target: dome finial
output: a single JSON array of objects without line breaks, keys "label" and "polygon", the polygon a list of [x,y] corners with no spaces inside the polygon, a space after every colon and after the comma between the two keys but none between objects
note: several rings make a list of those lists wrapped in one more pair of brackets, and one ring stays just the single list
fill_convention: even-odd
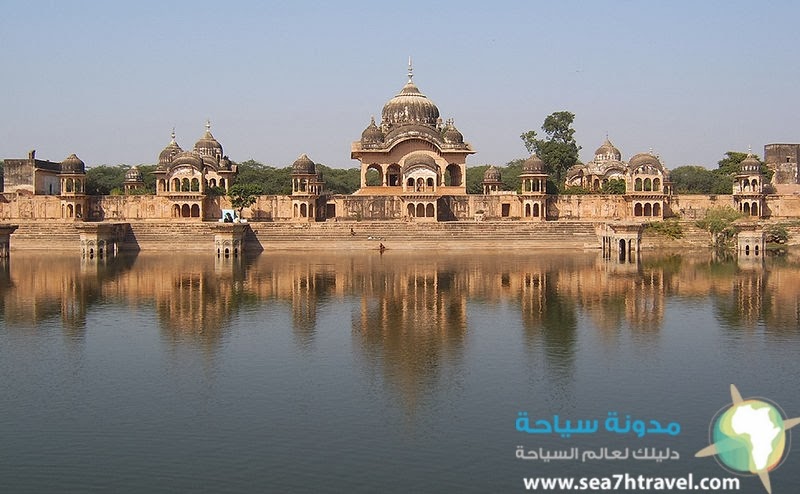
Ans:
[{"label": "dome finial", "polygon": [[211,125],[210,123],[210,119],[207,119],[206,126],[207,133],[208,132],[210,132]]},{"label": "dome finial", "polygon": [[408,74],[409,82],[412,82],[413,78],[413,71],[412,58],[413,57],[409,56],[408,63]]},{"label": "dome finial", "polygon": [[176,136],[175,130],[175,127],[173,127],[171,133],[171,138],[174,143]]}]

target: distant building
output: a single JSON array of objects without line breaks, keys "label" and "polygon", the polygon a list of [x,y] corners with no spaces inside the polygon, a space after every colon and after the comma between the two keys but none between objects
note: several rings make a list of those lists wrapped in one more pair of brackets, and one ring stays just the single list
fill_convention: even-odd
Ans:
[{"label": "distant building", "polygon": [[176,143],[174,130],[170,142],[159,155],[158,164],[154,173],[156,180],[156,194],[170,200],[172,217],[184,217],[203,218],[204,201],[209,188],[218,188],[226,194],[237,173],[237,169],[223,153],[223,147],[210,132],[210,122],[207,121],[205,133],[195,144],[191,151],[185,151]]},{"label": "distant building", "polygon": [[623,162],[621,153],[607,137],[604,142],[595,152],[594,159],[585,164],[579,164],[572,167],[567,171],[566,185],[581,187],[592,192],[599,192],[612,180],[621,180],[625,182],[625,199],[631,204],[630,216],[663,218],[670,197],[672,193],[668,170],[663,165],[658,157],[651,153],[640,153],[633,156],[628,163]]},{"label": "distant building", "polygon": [[798,167],[798,159],[800,156],[800,144],[768,144],[764,146],[764,161],[767,167],[773,171],[772,184],[777,185],[791,185],[800,184],[800,175]]},{"label": "distant building", "polygon": [[[355,195],[387,195],[401,197],[403,216],[437,221],[440,197],[466,194],[466,158],[475,152],[455,126],[452,119],[443,122],[437,106],[420,91],[413,81],[413,70],[409,62],[408,81],[398,94],[387,102],[382,109],[380,126],[373,117],[359,139],[351,145],[351,158],[360,160],[361,166],[361,185]],[[380,184],[368,185],[368,175],[373,170]]]}]

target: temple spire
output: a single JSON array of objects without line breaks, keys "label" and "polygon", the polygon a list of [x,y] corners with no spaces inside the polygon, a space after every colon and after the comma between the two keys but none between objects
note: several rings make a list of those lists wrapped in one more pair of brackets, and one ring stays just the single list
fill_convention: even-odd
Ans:
[{"label": "temple spire", "polygon": [[413,71],[412,58],[413,57],[409,56],[408,63],[408,73],[409,83],[413,82]]}]

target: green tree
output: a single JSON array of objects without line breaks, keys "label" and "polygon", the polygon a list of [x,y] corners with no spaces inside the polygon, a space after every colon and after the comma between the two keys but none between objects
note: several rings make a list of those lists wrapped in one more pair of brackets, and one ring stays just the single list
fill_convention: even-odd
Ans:
[{"label": "green tree", "polygon": [[351,194],[360,188],[360,168],[341,169],[331,168],[325,165],[317,164],[317,171],[322,173],[326,190],[334,194]]},{"label": "green tree", "polygon": [[231,201],[232,207],[238,210],[240,219],[241,218],[243,209],[253,205],[256,201],[259,195],[263,194],[263,190],[259,184],[251,183],[237,183],[229,188],[228,195]]},{"label": "green tree", "polygon": [[624,179],[610,179],[601,186],[600,192],[604,194],[623,195],[626,191],[626,183]]},{"label": "green tree", "polygon": [[483,191],[482,184],[484,174],[489,167],[489,165],[479,165],[477,166],[472,166],[467,168],[466,175],[466,183],[467,193],[472,194],[482,194]]},{"label": "green tree", "polygon": [[545,118],[542,128],[547,137],[539,140],[535,131],[527,131],[520,136],[529,152],[534,152],[545,162],[545,170],[554,180],[558,184],[562,183],[564,175],[569,168],[578,162],[578,153],[580,149],[574,138],[575,131],[572,127],[575,115],[567,110],[553,113]]},{"label": "green tree", "polygon": [[500,168],[501,176],[501,181],[503,182],[505,190],[514,191],[521,191],[521,180],[518,178],[522,171],[522,167],[524,163],[525,159],[516,159],[507,163],[505,167]]},{"label": "green tree", "polygon": [[86,169],[86,193],[90,195],[108,195],[114,193],[118,194],[122,192],[125,175],[129,167],[125,165],[110,166],[106,165],[100,165]]},{"label": "green tree", "polygon": [[147,194],[156,194],[156,179],[153,173],[155,170],[157,165],[141,164],[137,166],[143,177],[144,189]]},{"label": "green tree", "polygon": [[670,173],[670,178],[672,182],[675,193],[680,194],[709,194],[713,193],[715,183],[718,178],[718,174],[701,166],[690,165],[675,168]]},{"label": "green tree", "polygon": [[258,184],[261,188],[263,194],[278,195],[288,195],[292,193],[291,180],[291,167],[279,169],[250,159],[239,164],[236,183],[249,184]]},{"label": "green tree", "polygon": [[697,226],[711,233],[714,246],[720,248],[728,248],[736,234],[736,230],[733,223],[743,215],[731,207],[719,207],[707,210],[705,218],[696,222]]}]

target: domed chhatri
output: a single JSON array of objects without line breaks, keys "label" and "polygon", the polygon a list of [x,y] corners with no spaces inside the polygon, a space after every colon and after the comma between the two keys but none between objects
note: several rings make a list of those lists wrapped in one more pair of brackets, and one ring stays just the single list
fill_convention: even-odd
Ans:
[{"label": "domed chhatri", "polygon": [[143,182],[143,175],[141,171],[135,165],[126,172],[124,182]]},{"label": "domed chhatri", "polygon": [[73,153],[66,158],[61,162],[61,173],[68,174],[85,174],[85,163]]},{"label": "domed chhatri", "polygon": [[536,154],[532,154],[523,164],[522,173],[527,174],[536,174],[544,172],[544,163]]},{"label": "domed chhatri", "polygon": [[596,162],[605,161],[621,161],[621,154],[620,150],[613,145],[607,136],[603,143],[595,152],[595,158],[594,158]]},{"label": "domed chhatri", "polygon": [[179,153],[183,151],[176,141],[176,136],[173,128],[171,135],[171,140],[168,145],[163,149],[159,155],[158,164],[157,166],[164,169],[169,166],[174,157]]},{"label": "domed chhatri", "polygon": [[408,81],[398,94],[387,102],[384,106],[382,112],[382,124],[390,127],[396,125],[415,123],[419,123],[434,127],[437,125],[439,118],[439,109],[433,102],[420,92],[418,88],[413,81],[413,69],[409,61]]},{"label": "domed chhatri", "polygon": [[365,129],[362,133],[361,140],[362,144],[367,145],[374,145],[382,143],[384,139],[384,135],[382,131],[376,125],[374,117],[371,117],[369,125]]},{"label": "domed chhatri", "polygon": [[443,133],[443,137],[445,144],[456,145],[461,145],[465,142],[463,136],[459,130],[455,127],[453,119],[449,119],[446,125]]},{"label": "domed chhatri", "polygon": [[759,173],[761,168],[760,167],[760,163],[757,157],[751,152],[749,152],[746,158],[741,162],[740,166],[741,172],[746,173]]},{"label": "domed chhatri", "polygon": [[[361,164],[361,187],[354,195],[372,195],[398,196],[411,193],[415,198],[406,200],[403,205],[402,217],[434,221],[438,220],[439,197],[447,195],[466,195],[466,158],[475,152],[450,118],[443,122],[438,107],[415,85],[413,68],[409,59],[407,81],[399,93],[393,97],[383,106],[379,124],[372,119],[357,141],[351,145],[351,158],[359,160]],[[368,186],[367,176],[376,175],[370,178]]]},{"label": "domed chhatri", "polygon": [[206,126],[206,130],[201,138],[195,143],[194,150],[203,156],[222,157],[223,155],[223,149],[220,143],[213,136],[210,131],[211,126],[210,121],[207,121]]},{"label": "domed chhatri", "polygon": [[299,174],[312,175],[316,173],[316,168],[314,163],[304,152],[295,160],[292,166],[292,174]]},{"label": "domed chhatri", "polygon": [[484,182],[501,182],[501,172],[495,166],[491,165],[484,173]]}]

